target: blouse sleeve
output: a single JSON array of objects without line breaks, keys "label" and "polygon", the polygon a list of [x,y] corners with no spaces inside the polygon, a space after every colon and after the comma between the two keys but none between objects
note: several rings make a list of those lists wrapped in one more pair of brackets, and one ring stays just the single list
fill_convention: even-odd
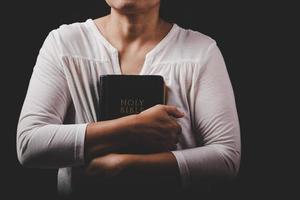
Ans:
[{"label": "blouse sleeve", "polygon": [[55,39],[55,33],[53,30],[46,39],[39,53],[31,78],[26,96],[19,119],[17,130],[17,153],[20,163],[25,166],[43,168],[58,168],[62,167],[82,165],[84,161],[84,142],[85,132],[87,124],[73,124],[67,125],[63,124],[64,118],[71,100],[70,94],[59,56],[59,49]]},{"label": "blouse sleeve", "polygon": [[207,50],[202,63],[195,69],[192,80],[192,87],[189,96],[191,104],[192,123],[194,127],[196,137],[202,144],[195,148],[173,151],[178,163],[179,169],[181,175],[183,187],[195,183],[205,182],[217,179],[231,178],[235,176],[239,170],[240,158],[240,131],[233,90],[230,81],[223,58],[216,44],[214,42]]}]

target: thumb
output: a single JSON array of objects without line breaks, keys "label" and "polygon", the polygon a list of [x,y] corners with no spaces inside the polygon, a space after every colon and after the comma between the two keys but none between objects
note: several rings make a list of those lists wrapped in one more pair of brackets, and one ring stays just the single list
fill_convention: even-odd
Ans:
[{"label": "thumb", "polygon": [[170,115],[176,118],[180,118],[184,116],[185,114],[181,111],[175,106],[167,105],[165,105],[165,111]]}]

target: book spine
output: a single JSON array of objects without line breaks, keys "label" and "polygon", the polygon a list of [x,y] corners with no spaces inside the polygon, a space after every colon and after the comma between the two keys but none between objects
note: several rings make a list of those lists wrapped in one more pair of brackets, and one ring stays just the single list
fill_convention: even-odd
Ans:
[{"label": "book spine", "polygon": [[167,99],[166,98],[167,92],[167,88],[165,84],[164,83],[163,81],[163,87],[162,94],[163,92],[162,97],[162,104],[164,104],[165,106]]},{"label": "book spine", "polygon": [[104,120],[105,116],[105,101],[104,86],[104,78],[100,78],[99,83],[99,119],[100,121]]}]

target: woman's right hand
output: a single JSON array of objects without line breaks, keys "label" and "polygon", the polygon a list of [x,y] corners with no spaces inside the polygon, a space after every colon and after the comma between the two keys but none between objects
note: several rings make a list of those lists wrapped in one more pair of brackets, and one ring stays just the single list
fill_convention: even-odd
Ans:
[{"label": "woman's right hand", "polygon": [[138,114],[130,115],[112,120],[103,121],[91,123],[87,126],[85,140],[85,158],[87,162],[96,157],[105,155],[109,153],[154,153],[172,150],[176,150],[176,144],[178,141],[178,137],[181,132],[181,126],[176,122],[176,118],[180,118],[184,116],[175,106],[163,105],[156,105]]},{"label": "woman's right hand", "polygon": [[156,105],[136,115],[135,125],[132,131],[131,137],[130,141],[133,141],[133,144],[136,150],[147,153],[152,152],[150,153],[158,152],[167,151],[176,149],[176,143],[178,143],[178,137],[181,132],[181,126],[177,123],[176,118],[181,118],[185,114],[178,110],[176,106],[164,105]]}]

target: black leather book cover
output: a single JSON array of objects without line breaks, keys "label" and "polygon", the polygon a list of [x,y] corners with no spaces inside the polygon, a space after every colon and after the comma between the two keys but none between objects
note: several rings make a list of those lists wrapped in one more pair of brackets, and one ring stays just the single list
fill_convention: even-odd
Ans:
[{"label": "black leather book cover", "polygon": [[158,75],[101,75],[99,85],[100,121],[113,119],[121,117],[132,114],[140,113],[140,112],[153,106],[159,104],[165,104],[166,98],[165,86],[163,77]]}]

